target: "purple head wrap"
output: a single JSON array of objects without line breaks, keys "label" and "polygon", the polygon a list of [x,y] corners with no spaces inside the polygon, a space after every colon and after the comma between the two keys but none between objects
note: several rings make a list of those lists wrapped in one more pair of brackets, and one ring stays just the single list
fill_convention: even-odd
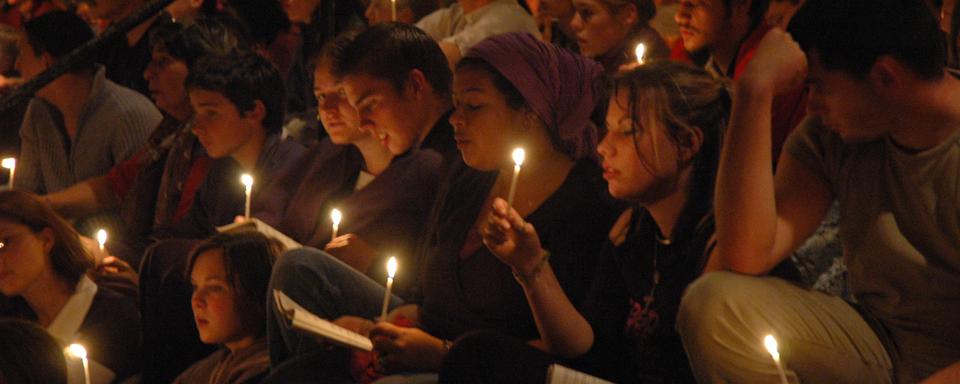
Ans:
[{"label": "purple head wrap", "polygon": [[509,33],[492,37],[477,44],[464,56],[481,59],[493,67],[518,89],[528,105],[543,121],[549,130],[554,130],[562,145],[561,151],[575,159],[593,155],[598,141],[597,129],[589,119],[599,100],[598,84],[604,69],[596,62],[541,41],[529,33]]}]

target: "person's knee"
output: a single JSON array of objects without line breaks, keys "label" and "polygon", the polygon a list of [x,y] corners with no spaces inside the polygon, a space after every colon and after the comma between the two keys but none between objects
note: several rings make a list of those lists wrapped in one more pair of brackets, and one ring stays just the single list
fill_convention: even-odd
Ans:
[{"label": "person's knee", "polygon": [[295,281],[314,270],[320,269],[324,269],[325,264],[325,256],[322,252],[315,249],[307,248],[301,248],[288,251],[284,253],[275,261],[271,277],[271,285],[280,290],[292,281]]},{"label": "person's knee", "polygon": [[677,319],[677,330],[685,341],[716,334],[720,327],[728,326],[732,323],[739,323],[741,319],[733,319],[754,311],[743,311],[744,307],[762,306],[767,289],[762,278],[737,274],[729,272],[714,272],[703,276],[688,286],[681,302]]}]

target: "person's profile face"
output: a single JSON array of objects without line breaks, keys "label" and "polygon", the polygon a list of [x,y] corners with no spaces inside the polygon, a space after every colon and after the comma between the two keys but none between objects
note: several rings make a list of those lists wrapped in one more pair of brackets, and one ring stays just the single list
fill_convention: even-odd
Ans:
[{"label": "person's profile face", "polygon": [[351,144],[363,139],[371,137],[370,133],[360,130],[360,120],[357,111],[349,102],[343,87],[330,71],[330,63],[323,59],[316,67],[314,73],[314,94],[318,102],[318,116],[325,130],[333,143],[341,145]]},{"label": "person's profile face", "polygon": [[843,141],[851,143],[873,140],[886,134],[890,131],[889,123],[896,120],[889,115],[880,98],[866,79],[857,79],[850,75],[838,70],[829,70],[823,67],[819,60],[818,54],[808,54],[809,69],[807,82],[809,87],[807,107],[808,114],[819,118],[822,124],[839,135]]},{"label": "person's profile face", "polygon": [[33,231],[28,227],[17,222],[5,219],[0,219],[0,293],[8,297],[18,296],[38,286],[43,286],[40,282],[44,275],[53,274],[50,258],[39,233]]},{"label": "person's profile face", "polygon": [[418,125],[426,107],[422,103],[418,103],[404,90],[398,91],[389,80],[365,74],[348,74],[342,80],[345,92],[350,102],[358,111],[361,129],[370,133],[395,155],[403,154],[418,144],[421,130],[425,128]]},{"label": "person's profile face", "polygon": [[203,252],[196,258],[190,276],[190,280],[193,291],[191,299],[191,306],[194,314],[194,318],[201,341],[207,344],[222,344],[236,341],[248,336],[242,325],[241,317],[237,310],[237,303],[236,291],[227,276],[224,264],[224,254],[222,249],[217,248]]},{"label": "person's profile face", "polygon": [[192,110],[184,83],[188,74],[188,70],[186,62],[172,56],[164,49],[157,47],[152,50],[151,60],[144,72],[144,77],[147,81],[150,95],[160,109],[181,119],[183,114],[189,115]]},{"label": "person's profile face", "polygon": [[456,143],[465,163],[472,168],[487,171],[499,169],[505,165],[510,166],[512,162],[510,154],[515,147],[522,146],[517,133],[524,131],[525,112],[508,106],[504,95],[494,86],[489,73],[481,69],[463,68],[457,70],[453,84],[454,101],[456,108],[449,120],[454,129]]},{"label": "person's profile face", "polygon": [[256,133],[256,129],[262,129],[255,120],[247,116],[249,112],[242,112],[227,98],[218,92],[196,88],[190,88],[188,92],[191,104],[195,112],[192,130],[211,158],[223,158],[232,155],[251,142]]},{"label": "person's profile face", "polygon": [[37,56],[36,52],[28,42],[27,37],[25,33],[20,33],[17,43],[19,53],[15,62],[15,68],[20,72],[21,76],[25,81],[33,78],[47,68],[46,55]]},{"label": "person's profile face", "polygon": [[578,46],[585,57],[595,58],[605,54],[618,45],[627,35],[633,26],[626,20],[623,12],[611,13],[610,9],[599,0],[574,0],[573,5],[575,13],[570,22],[570,27],[574,31]]},{"label": "person's profile face", "polygon": [[713,49],[727,25],[727,13],[726,8],[721,0],[681,0],[675,15],[675,20],[680,28],[680,35],[687,52],[698,52]]},{"label": "person's profile face", "polygon": [[629,110],[628,92],[624,89],[619,89],[610,99],[606,120],[607,132],[598,146],[598,153],[602,156],[603,176],[608,184],[608,192],[615,198],[634,201],[644,204],[654,203],[668,195],[677,188],[675,181],[677,175],[680,171],[678,164],[679,151],[661,128],[645,126],[642,121],[635,121]]}]

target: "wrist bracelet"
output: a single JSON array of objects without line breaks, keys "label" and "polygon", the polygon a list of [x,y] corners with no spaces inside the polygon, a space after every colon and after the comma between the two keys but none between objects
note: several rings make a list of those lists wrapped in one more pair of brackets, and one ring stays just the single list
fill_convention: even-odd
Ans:
[{"label": "wrist bracelet", "polygon": [[513,275],[517,282],[523,286],[527,286],[531,282],[535,281],[544,267],[547,263],[551,255],[549,251],[543,249],[542,255],[540,260],[529,273],[530,274],[524,275],[516,269],[512,270]]}]

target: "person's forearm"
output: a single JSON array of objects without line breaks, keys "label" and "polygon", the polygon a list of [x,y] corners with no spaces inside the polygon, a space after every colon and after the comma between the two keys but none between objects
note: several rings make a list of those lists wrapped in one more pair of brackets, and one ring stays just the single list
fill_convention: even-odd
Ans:
[{"label": "person's forearm", "polygon": [[568,358],[574,358],[587,352],[593,344],[594,336],[591,326],[572,304],[561,287],[551,267],[547,263],[536,277],[532,278],[524,286],[525,293],[543,342],[549,352]]},{"label": "person's forearm", "polygon": [[721,262],[724,267],[740,273],[759,274],[768,271],[776,233],[777,215],[771,149],[771,112],[774,92],[772,86],[742,78],[735,85],[730,121],[726,133],[719,167],[715,198],[717,244]]},{"label": "person's forearm", "polygon": [[105,210],[116,208],[119,203],[106,177],[100,176],[80,182],[66,189],[46,195],[46,199],[55,210],[67,217],[84,217]]}]

